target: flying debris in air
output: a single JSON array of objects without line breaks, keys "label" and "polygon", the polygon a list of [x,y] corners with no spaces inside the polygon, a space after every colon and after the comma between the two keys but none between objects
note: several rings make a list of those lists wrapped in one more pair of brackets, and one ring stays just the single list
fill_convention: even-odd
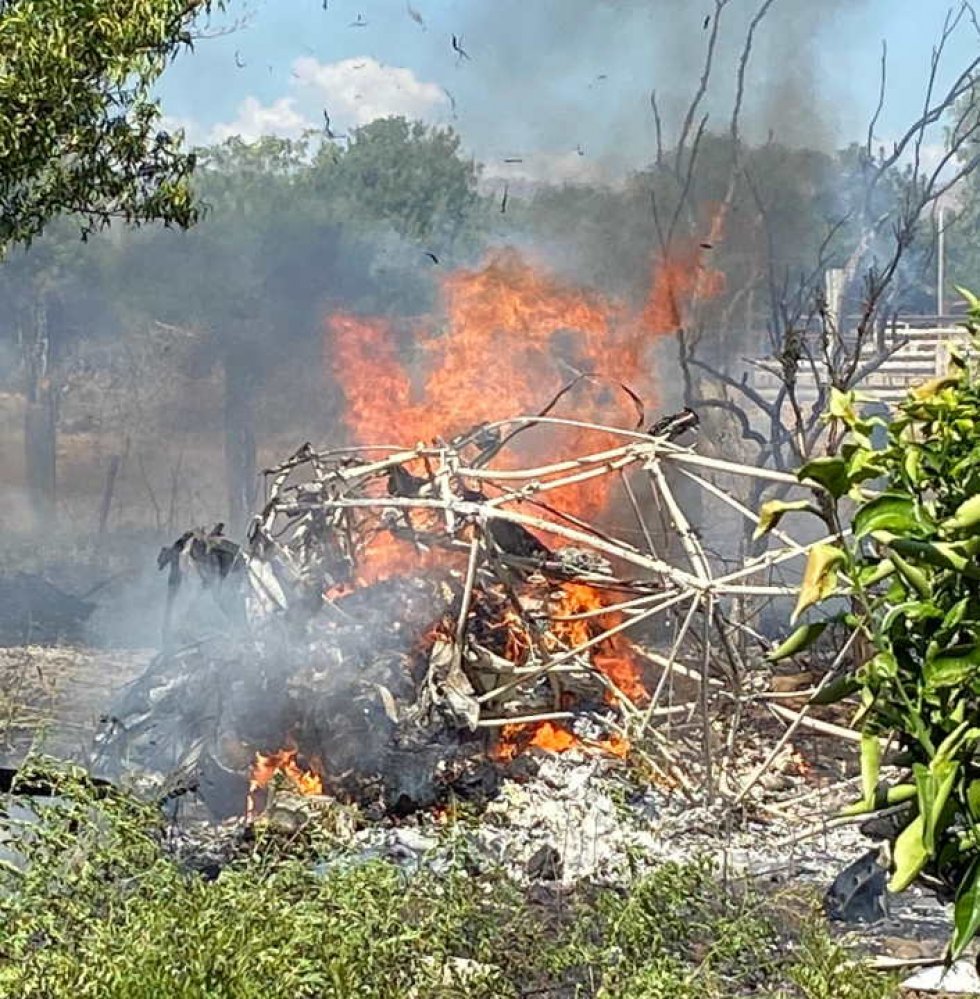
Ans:
[{"label": "flying debris in air", "polygon": [[347,27],[366,27],[368,22],[364,19],[364,15],[362,13],[358,13],[355,21],[350,23]]},{"label": "flying debris in air", "polygon": [[581,157],[585,156],[584,150],[581,144],[576,144],[576,150],[577,154]]},{"label": "flying debris in air", "polygon": [[457,54],[457,62],[464,60],[462,59],[470,60],[470,57],[466,51],[462,47],[461,39],[454,34],[452,34],[452,48]]},{"label": "flying debris in air", "polygon": [[433,263],[437,265],[440,263],[439,259],[436,254],[430,251],[425,251],[425,256],[427,256]]},{"label": "flying debris in air", "polygon": [[708,242],[700,242],[700,248],[707,250],[711,250],[714,248],[712,243]]},{"label": "flying debris in air", "polygon": [[426,24],[420,12],[409,3],[406,3],[408,16],[419,25],[424,32],[426,29]]},{"label": "flying debris in air", "polygon": [[239,50],[235,50],[234,59],[235,59],[235,63],[238,68],[245,68],[246,64],[241,58]]},{"label": "flying debris in air", "polygon": [[524,162],[522,157],[509,157],[511,158],[506,158],[502,161],[506,164],[518,164]]},{"label": "flying debris in air", "polygon": [[500,210],[501,214],[505,214],[508,200],[509,190],[509,184],[505,183],[502,197],[501,201]]},{"label": "flying debris in air", "polygon": [[711,16],[707,15],[704,19],[702,27],[703,27],[703,30],[707,30],[710,24]]},{"label": "flying debris in air", "polygon": [[444,87],[443,90],[450,102],[451,112],[453,119],[457,119],[457,108],[456,101],[452,93]]},{"label": "flying debris in air", "polygon": [[330,116],[326,109],[323,109],[324,127],[324,132],[327,138],[333,140],[339,138],[332,130]]},{"label": "flying debris in air", "polygon": [[328,9],[328,0],[322,0],[322,9],[325,11],[329,10]]}]

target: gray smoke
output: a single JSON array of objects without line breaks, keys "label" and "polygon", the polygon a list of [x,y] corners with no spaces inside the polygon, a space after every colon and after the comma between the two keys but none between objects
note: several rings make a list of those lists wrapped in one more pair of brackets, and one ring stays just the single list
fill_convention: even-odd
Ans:
[{"label": "gray smoke", "polygon": [[[581,150],[589,156],[636,162],[649,159],[655,131],[649,101],[651,89],[657,92],[670,145],[698,83],[714,18],[712,0],[498,0],[491,4],[471,4],[464,27],[467,44],[474,57],[465,67],[496,93],[492,104],[514,107],[514,115],[505,122],[493,121],[489,107],[467,106],[466,133],[482,137],[501,132],[530,147]],[[829,31],[837,14],[863,4],[866,0],[776,0],[757,32],[747,81],[742,133],[751,141],[764,141],[771,131],[784,143],[818,148],[834,141],[832,117],[820,98],[817,85],[820,57],[818,38]],[[726,127],[731,114],[737,70],[749,25],[762,0],[731,0],[721,16],[714,68],[704,107],[716,130]],[[835,40],[838,55],[847,41]]]}]

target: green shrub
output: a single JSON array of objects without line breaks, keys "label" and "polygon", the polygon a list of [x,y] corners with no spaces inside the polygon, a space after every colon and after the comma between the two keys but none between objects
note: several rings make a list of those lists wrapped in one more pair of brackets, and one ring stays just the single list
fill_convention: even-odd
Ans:
[{"label": "green shrub", "polygon": [[[799,953],[772,900],[749,888],[726,889],[708,863],[667,863],[637,881],[628,891],[584,884],[573,891],[539,886],[529,893],[497,874],[406,872],[383,862],[316,864],[325,837],[315,826],[287,838],[264,832],[211,882],[182,868],[164,851],[159,813],[117,790],[94,787],[80,770],[46,765],[32,775],[54,785],[60,796],[37,808],[37,821],[21,826],[9,817],[1,822],[28,863],[25,869],[0,867],[0,997],[43,999],[421,999],[515,999],[526,996],[620,999],[720,999],[766,995],[783,999],[825,999],[809,982],[826,982],[849,959],[840,951],[807,978],[799,972]],[[879,992],[846,993],[856,999],[885,999],[893,995],[890,983],[881,979]]]},{"label": "green shrub", "polygon": [[[950,955],[957,956],[980,929],[980,769],[975,758],[980,734],[980,390],[974,353],[971,358],[953,355],[949,375],[912,389],[889,422],[861,417],[857,394],[834,393],[829,416],[847,430],[839,454],[809,463],[798,475],[817,490],[823,516],[840,532],[837,543],[816,545],[809,555],[795,615],[826,600],[846,596],[851,611],[842,616],[862,640],[854,646],[868,650],[858,667],[824,685],[819,703],[858,693],[861,706],[863,796],[850,811],[861,813],[905,802],[909,819],[893,844],[892,891],[901,891],[927,869],[947,880],[955,891],[955,930]],[[907,776],[890,787],[880,780],[881,741],[890,737],[897,743]],[[804,625],[784,645],[795,653],[820,632],[819,621]],[[969,295],[969,328],[975,348],[980,346],[980,301]],[[759,525],[763,530],[795,505],[769,504]],[[876,427],[887,432],[883,449],[871,444]],[[858,503],[849,517],[842,513],[842,501]]]}]

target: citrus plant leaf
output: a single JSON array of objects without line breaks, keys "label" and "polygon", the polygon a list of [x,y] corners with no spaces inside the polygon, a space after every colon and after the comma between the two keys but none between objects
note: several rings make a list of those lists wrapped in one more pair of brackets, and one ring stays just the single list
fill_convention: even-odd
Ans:
[{"label": "citrus plant leaf", "polygon": [[870,810],[874,806],[875,795],[880,773],[881,747],[878,737],[872,733],[864,731],[861,738],[861,774],[863,797],[864,802]]},{"label": "citrus plant leaf", "polygon": [[812,645],[820,636],[827,627],[829,622],[824,621],[802,625],[797,629],[782,643],[767,654],[766,659],[770,662],[774,663],[795,655]]},{"label": "citrus plant leaf", "polygon": [[833,704],[851,695],[861,688],[861,683],[857,678],[847,676],[836,678],[811,696],[809,703],[819,706]]},{"label": "citrus plant leaf", "polygon": [[852,523],[854,537],[860,539],[873,531],[884,530],[899,532],[917,531],[922,525],[914,500],[906,495],[888,493],[877,497],[865,504],[855,513]]},{"label": "citrus plant leaf", "polygon": [[973,862],[959,889],[954,906],[954,931],[950,946],[949,961],[954,961],[958,958],[980,929],[980,858],[976,858]]},{"label": "citrus plant leaf", "polygon": [[825,457],[812,460],[803,466],[797,474],[800,480],[815,482],[837,499],[845,495],[851,487],[851,481],[848,471],[848,464],[842,457]]},{"label": "citrus plant leaf", "polygon": [[929,858],[929,854],[925,847],[923,840],[924,820],[920,814],[900,833],[893,848],[894,870],[888,886],[890,892],[901,892],[911,884],[919,874]]},{"label": "citrus plant leaf", "polygon": [[954,530],[975,531],[980,530],[980,493],[967,499],[956,510],[953,517],[944,522],[943,527]]},{"label": "citrus plant leaf", "polygon": [[758,524],[752,538],[756,540],[772,531],[778,524],[785,513],[793,511],[808,511],[816,514],[820,513],[806,500],[787,501],[777,500],[772,500],[763,504],[760,509]]},{"label": "citrus plant leaf", "polygon": [[814,546],[809,552],[798,600],[792,616],[794,623],[804,610],[832,594],[835,590],[837,578],[836,568],[846,559],[845,553],[839,548],[833,545],[822,543]]}]

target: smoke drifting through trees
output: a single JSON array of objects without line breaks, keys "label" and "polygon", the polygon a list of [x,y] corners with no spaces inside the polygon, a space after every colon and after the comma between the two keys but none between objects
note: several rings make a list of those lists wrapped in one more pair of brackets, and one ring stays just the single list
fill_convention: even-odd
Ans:
[{"label": "smoke drifting through trees", "polygon": [[[189,234],[119,231],[84,248],[59,233],[3,266],[4,296],[15,305],[0,322],[3,439],[8,490],[23,493],[20,342],[35,320],[38,301],[56,301],[51,376],[58,401],[60,520],[82,535],[92,529],[105,505],[108,466],[119,459],[109,505],[108,528],[148,529],[157,535],[244,509],[243,483],[257,484],[253,470],[305,439],[332,440],[342,433],[337,385],[323,378],[321,358],[324,314],[384,315],[393,322],[406,362],[419,357],[424,340],[444,333],[437,292],[443,274],[461,266],[474,266],[500,245],[519,244],[539,266],[639,308],[650,283],[658,241],[650,212],[651,192],[672,193],[663,178],[642,170],[618,186],[511,188],[505,216],[495,191],[481,198],[466,147],[502,124],[467,108],[462,141],[403,122],[378,122],[355,134],[350,150],[327,141],[318,153],[272,139],[252,148],[233,141],[203,158],[198,185],[212,212]],[[458,70],[511,97],[512,125],[524,129],[529,150],[580,147],[589,159],[617,147],[655,157],[650,89],[660,96],[668,148],[697,80],[716,15],[714,3],[558,1],[521,5],[505,0],[492,6],[467,5],[458,30],[472,59]],[[812,85],[818,65],[815,25],[849,5],[823,3],[817,16],[800,0],[777,0],[755,39],[741,129],[748,143],[742,177],[720,238],[699,253],[705,266],[726,277],[726,290],[700,319],[729,334],[718,346],[731,356],[768,350],[773,278],[789,283],[810,270],[830,225],[840,218],[847,171],[833,150],[851,136],[834,137]],[[723,6],[716,61],[703,111],[711,116],[699,160],[681,233],[702,242],[711,228],[712,205],[725,197],[733,149],[725,134],[748,19],[759,5],[732,0]],[[648,52],[643,77],[622,77],[622,52]],[[673,362],[663,359],[662,385],[676,384]],[[529,125],[550,116],[543,130]]]}]

